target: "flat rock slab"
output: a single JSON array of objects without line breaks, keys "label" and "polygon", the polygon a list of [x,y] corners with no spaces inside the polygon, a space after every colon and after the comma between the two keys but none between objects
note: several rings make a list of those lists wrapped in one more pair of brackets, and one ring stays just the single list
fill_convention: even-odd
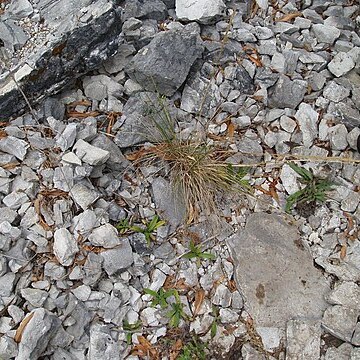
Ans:
[{"label": "flat rock slab", "polygon": [[[16,67],[6,63],[7,71],[0,74],[0,121],[7,121],[9,117],[26,109],[27,104],[19,89],[20,86],[32,105],[35,104],[44,98],[57,92],[70,83],[76,78],[98,67],[103,61],[116,52],[118,44],[118,37],[121,31],[120,7],[116,7],[112,1],[106,0],[92,0],[72,1],[68,0],[53,2],[42,0],[37,3],[36,10],[40,15],[46,28],[41,41],[37,42],[31,38],[24,42],[21,54],[16,55],[20,60]],[[7,21],[6,16],[12,16],[4,14],[0,21]],[[0,39],[5,35],[0,32]],[[5,63],[7,59],[0,59]]]},{"label": "flat rock slab", "polygon": [[235,267],[236,282],[244,297],[248,310],[255,320],[258,326],[273,326],[285,328],[286,321],[299,316],[320,319],[327,305],[323,296],[329,292],[329,288],[321,274],[313,265],[312,256],[301,246],[300,237],[295,226],[289,224],[281,217],[274,214],[256,213],[249,216],[245,229],[241,229],[227,240]]}]

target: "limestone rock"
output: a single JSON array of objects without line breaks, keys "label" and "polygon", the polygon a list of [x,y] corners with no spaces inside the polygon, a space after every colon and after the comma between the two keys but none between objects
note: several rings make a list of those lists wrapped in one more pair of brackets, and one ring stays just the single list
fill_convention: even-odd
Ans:
[{"label": "limestone rock", "polygon": [[203,50],[202,43],[197,31],[194,31],[193,26],[189,25],[180,30],[172,30],[158,33],[148,45],[144,47],[138,52],[127,66],[126,71],[132,80],[136,81],[145,89],[149,91],[157,91],[161,94],[169,96],[173,95],[178,88],[183,84],[188,74],[191,67],[197,58],[201,56]]},{"label": "limestone rock", "polygon": [[278,326],[284,328],[287,321],[294,317],[301,316],[321,318],[323,311],[326,307],[326,303],[323,298],[324,294],[328,292],[329,288],[322,276],[312,265],[312,259],[309,253],[299,245],[299,235],[295,227],[288,224],[278,215],[263,213],[253,213],[248,219],[245,230],[241,229],[227,240],[235,266],[236,282],[244,297],[250,312],[257,324],[261,326]]}]

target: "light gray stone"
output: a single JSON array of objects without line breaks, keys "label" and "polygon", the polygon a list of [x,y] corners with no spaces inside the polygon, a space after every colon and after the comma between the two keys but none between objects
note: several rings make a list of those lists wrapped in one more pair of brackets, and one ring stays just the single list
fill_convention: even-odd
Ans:
[{"label": "light gray stone", "polygon": [[16,342],[11,338],[6,335],[3,334],[0,339],[0,355],[1,359],[5,360],[9,360],[14,358],[17,356],[18,350],[18,346]]},{"label": "light gray stone", "polygon": [[186,209],[184,203],[183,195],[173,189],[171,185],[168,181],[161,177],[158,177],[153,180],[152,184],[152,188],[154,199],[155,204],[159,214],[160,218],[165,220],[170,226],[170,231],[174,231],[185,219],[186,213]]},{"label": "light gray stone", "polygon": [[348,97],[350,94],[350,90],[340,85],[333,81],[332,81],[328,83],[328,84],[324,89],[323,94],[324,98],[331,100],[329,101],[337,102],[341,101]]},{"label": "light gray stone", "polygon": [[286,341],[287,345],[286,350],[286,360],[298,360],[319,359],[320,357],[321,320],[304,320],[290,320],[287,322],[286,337]]},{"label": "light gray stone", "polygon": [[76,204],[80,206],[83,210],[85,210],[91,205],[99,198],[99,194],[95,191],[80,183],[76,183],[72,188],[70,193],[72,197]]},{"label": "light gray stone", "polygon": [[352,338],[357,322],[359,314],[359,310],[339,305],[335,305],[325,310],[322,322],[322,326],[334,336],[347,342],[352,342]]},{"label": "light gray stone", "polygon": [[27,196],[25,192],[11,192],[11,193],[5,196],[2,200],[3,203],[8,207],[13,210],[19,209],[22,205],[29,201],[29,197]]},{"label": "light gray stone", "polygon": [[350,70],[354,68],[355,64],[355,63],[352,57],[347,53],[343,52],[339,52],[338,54],[334,56],[334,57],[328,65],[328,67],[329,71],[337,77],[343,76],[343,75],[347,74]]},{"label": "light gray stone", "polygon": [[106,272],[109,276],[114,274],[118,272],[122,272],[131,266],[134,260],[131,246],[128,239],[121,239],[121,243],[116,247],[100,253],[100,254],[103,259],[103,267]]},{"label": "light gray stone", "polygon": [[106,150],[96,147],[88,143],[81,139],[79,139],[76,143],[73,148],[73,152],[83,161],[89,164],[94,166],[104,164],[108,159],[110,155],[110,153]]},{"label": "light gray stone", "polygon": [[337,28],[333,26],[326,25],[320,24],[313,24],[312,29],[319,43],[324,43],[332,45],[335,41],[335,40],[339,38],[341,31]]},{"label": "light gray stone", "polygon": [[334,126],[329,129],[329,137],[331,148],[334,150],[344,150],[346,149],[348,145],[347,138],[348,132],[346,126],[343,124],[339,124]]},{"label": "light gray stone", "polygon": [[294,109],[300,104],[304,97],[306,91],[307,85],[306,81],[299,80],[290,80],[286,75],[281,75],[279,79],[275,85],[269,89],[268,94],[269,95],[268,102],[269,106],[273,108],[290,108]]},{"label": "light gray stone", "polygon": [[145,89],[149,91],[157,91],[161,94],[169,96],[173,95],[178,88],[183,84],[188,74],[191,67],[197,58],[201,56],[203,50],[202,43],[197,32],[193,26],[189,25],[180,30],[172,30],[158,33],[149,44],[141,49],[133,58],[126,68],[126,71],[132,80],[136,81]]},{"label": "light gray stone", "polygon": [[71,166],[63,166],[61,167],[56,167],[54,171],[54,177],[53,179],[54,187],[61,190],[68,192],[71,190],[74,184],[74,178],[73,167]]},{"label": "light gray stone", "polygon": [[29,149],[29,144],[25,141],[14,137],[12,136],[8,136],[6,137],[1,139],[0,142],[0,151],[13,155],[20,160],[24,160],[24,159],[26,155],[28,147]]},{"label": "light gray stone", "polygon": [[64,266],[70,266],[74,259],[75,255],[79,250],[76,239],[75,239],[74,235],[70,233],[67,229],[63,228],[56,230],[54,234],[54,241],[53,250],[56,257],[60,263]]},{"label": "light gray stone", "polygon": [[31,4],[28,0],[14,0],[16,1],[12,1],[7,9],[7,13],[10,15],[12,19],[20,19],[24,17],[26,17],[32,14],[33,12],[33,8]]},{"label": "light gray stone", "polygon": [[337,347],[330,347],[326,352],[325,356],[325,360],[354,360],[356,359],[352,359],[351,355],[353,348],[350,343],[344,343]]},{"label": "light gray stone", "polygon": [[43,290],[28,288],[24,288],[26,289],[21,289],[21,296],[27,301],[34,307],[38,308],[42,307],[44,303],[48,297],[48,292]]},{"label": "light gray stone", "polygon": [[15,274],[9,272],[0,277],[0,296],[3,297],[8,297],[11,295],[13,288],[15,284]]},{"label": "light gray stone", "polygon": [[302,133],[303,141],[304,146],[309,147],[313,144],[314,139],[318,136],[318,126],[317,124],[319,115],[312,107],[312,106],[306,103],[301,103],[298,110],[295,115],[295,117],[298,122],[300,129]]},{"label": "light gray stone", "polygon": [[104,325],[93,323],[90,328],[90,334],[88,360],[96,360],[100,359],[109,360],[121,360],[122,356],[119,350],[119,343],[114,340],[111,335],[112,331],[110,325]]},{"label": "light gray stone", "polygon": [[75,123],[68,123],[63,132],[58,136],[56,138],[56,144],[60,147],[62,151],[64,151],[70,148],[74,143],[76,138],[78,125]]},{"label": "light gray stone", "polygon": [[91,289],[90,286],[86,285],[81,285],[76,288],[72,290],[72,292],[76,297],[78,299],[82,301],[87,301],[91,293]]},{"label": "light gray stone", "polygon": [[355,212],[357,208],[360,201],[360,195],[358,192],[351,190],[350,190],[348,194],[341,202],[341,210],[345,211],[346,212]]},{"label": "light gray stone", "polygon": [[[261,326],[274,326],[285,328],[285,323],[292,318],[300,316],[312,317],[319,319],[326,307],[323,297],[329,291],[329,287],[318,271],[312,265],[312,258],[306,249],[298,247],[299,236],[296,227],[290,225],[278,215],[263,213],[256,213],[249,216],[244,230],[242,229],[228,239],[227,243],[235,266],[235,277],[237,284],[245,299],[245,303],[257,324]],[[277,274],[282,274],[281,278]]]},{"label": "light gray stone", "polygon": [[350,103],[340,102],[336,104],[336,112],[335,114],[339,116],[343,123],[351,128],[355,127],[360,125],[360,113],[358,109],[352,104]]},{"label": "light gray stone", "polygon": [[175,8],[176,14],[179,20],[192,21],[197,21],[204,24],[208,24],[214,22],[224,15],[226,7],[222,0],[200,0],[195,2],[187,0],[176,0],[175,4]]},{"label": "light gray stone", "polygon": [[59,328],[61,323],[60,319],[52,313],[42,308],[39,308],[32,311],[28,316],[32,316],[32,317],[25,327],[19,345],[19,350],[17,358],[19,360],[37,359],[42,355],[51,339]]},{"label": "light gray stone", "polygon": [[120,239],[118,233],[117,229],[113,226],[108,223],[94,229],[91,234],[88,238],[92,245],[96,246],[100,246],[106,248],[112,248],[122,243],[122,239]]},{"label": "light gray stone", "polygon": [[360,311],[360,287],[355,283],[346,281],[339,284],[325,297],[327,301],[332,304],[337,304],[356,309]]},{"label": "light gray stone", "polygon": [[94,99],[100,101],[106,98],[118,98],[122,96],[123,90],[123,86],[115,81],[111,78],[105,75],[95,75],[97,76],[84,77],[83,83],[85,95],[91,99]]}]

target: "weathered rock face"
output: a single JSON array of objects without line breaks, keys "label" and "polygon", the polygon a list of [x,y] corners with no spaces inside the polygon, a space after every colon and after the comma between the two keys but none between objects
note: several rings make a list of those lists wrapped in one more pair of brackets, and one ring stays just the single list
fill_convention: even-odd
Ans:
[{"label": "weathered rock face", "polygon": [[[0,106],[1,120],[6,120],[11,116],[26,109],[27,104],[18,87],[19,86],[33,105],[45,97],[55,93],[70,83],[79,76],[97,67],[109,56],[114,54],[118,45],[117,38],[121,31],[120,7],[115,7],[113,2],[105,0],[85,0],[76,2],[66,1],[51,3],[45,0],[39,2],[36,7],[48,30],[45,34],[40,45],[24,49],[24,56],[26,62],[21,61],[17,67],[9,68],[10,72],[4,73],[0,83]],[[0,40],[5,36],[4,32],[0,32]],[[9,43],[9,39],[4,39],[3,43]],[[22,41],[19,46],[25,45],[26,41]],[[7,59],[1,59],[6,64]]]},{"label": "weathered rock face", "polygon": [[173,95],[178,88],[184,83],[191,67],[197,58],[201,56],[203,49],[202,43],[198,32],[199,28],[189,25],[180,30],[174,30],[158,33],[150,43],[139,51],[134,57],[127,67],[126,70],[131,79],[137,82],[145,89],[151,91],[157,91],[161,94],[169,96]]},{"label": "weathered rock face", "polygon": [[295,227],[287,224],[282,218],[275,214],[255,213],[250,216],[246,225],[245,230],[241,230],[227,240],[236,267],[235,271],[238,287],[242,292],[251,314],[259,326],[274,326],[285,327],[285,323],[292,318],[299,316],[316,318],[320,319],[326,307],[324,296],[330,290],[321,275],[313,266],[310,254],[298,245],[299,235]]}]

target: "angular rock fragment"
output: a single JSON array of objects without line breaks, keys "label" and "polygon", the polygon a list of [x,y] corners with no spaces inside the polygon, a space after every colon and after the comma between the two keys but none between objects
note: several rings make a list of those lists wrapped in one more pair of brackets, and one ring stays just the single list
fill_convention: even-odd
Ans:
[{"label": "angular rock fragment", "polygon": [[[107,57],[115,53],[118,45],[118,36],[121,30],[120,8],[111,1],[105,0],[93,0],[71,1],[67,0],[60,2],[41,1],[34,5],[45,25],[49,30],[40,45],[31,47],[25,52],[26,63],[23,59],[17,68],[11,68],[10,73],[0,85],[0,119],[7,121],[9,117],[26,109],[27,104],[17,84],[19,85],[31,104],[35,104],[46,96],[56,93],[79,76],[98,67]],[[21,46],[25,43],[26,38],[18,40],[16,36],[12,35],[12,31],[24,37],[19,30],[11,30],[10,19],[7,25],[0,21],[0,27],[4,27],[3,31],[0,30],[0,38],[6,30],[8,34],[6,42],[10,48],[13,43]]]},{"label": "angular rock fragment", "polygon": [[0,151],[14,155],[20,160],[24,160],[26,154],[29,147],[29,144],[23,140],[16,138],[12,136],[7,136],[9,137],[2,138],[0,141]]},{"label": "angular rock fragment", "polygon": [[322,326],[334,336],[347,342],[352,342],[352,339],[357,322],[358,318],[360,314],[359,310],[339,305],[335,305],[330,307],[325,311],[322,322]]},{"label": "angular rock fragment", "polygon": [[103,164],[106,162],[110,155],[110,153],[106,150],[93,146],[81,139],[79,139],[75,144],[73,148],[74,153],[83,161],[89,164],[94,166]]},{"label": "angular rock fragment", "polygon": [[177,17],[181,20],[190,21],[197,21],[204,24],[208,24],[216,21],[223,16],[226,8],[225,3],[221,0],[201,0],[197,1],[185,0],[176,0],[175,7]]},{"label": "angular rock fragment", "polygon": [[159,212],[159,216],[170,224],[171,231],[173,231],[184,221],[185,217],[186,210],[183,201],[180,194],[176,194],[168,181],[161,177],[156,177],[152,183],[152,189],[154,197],[154,201]]},{"label": "angular rock fragment", "polygon": [[307,85],[306,81],[300,80],[290,80],[286,75],[281,75],[279,79],[275,85],[269,89],[269,96],[268,103],[270,107],[275,108],[290,108],[294,109],[300,104],[304,97],[306,91]]},{"label": "angular rock fragment", "polygon": [[294,317],[303,316],[321,318],[323,311],[326,307],[326,303],[323,298],[330,289],[320,273],[313,267],[311,255],[304,249],[299,247],[299,235],[295,226],[288,225],[279,215],[262,213],[254,213],[248,218],[245,230],[241,230],[227,240],[231,255],[234,261],[236,280],[251,314],[258,325],[263,326],[276,326],[284,328],[287,321]]},{"label": "angular rock fragment", "polygon": [[95,323],[91,325],[90,330],[90,342],[88,358],[90,360],[96,360],[100,359],[107,360],[121,360],[121,355],[119,351],[119,344],[112,338],[111,333],[111,329],[109,325],[103,325]]},{"label": "angular rock fragment", "polygon": [[20,343],[19,344],[19,350],[17,359],[20,360],[38,359],[43,353],[52,337],[55,336],[56,332],[59,328],[61,323],[60,319],[52,313],[42,308],[39,308],[32,311],[27,317],[31,317],[30,321],[26,325],[22,334]]},{"label": "angular rock fragment", "polygon": [[69,266],[72,264],[75,255],[79,250],[76,240],[73,234],[71,234],[67,229],[63,228],[55,231],[54,236],[54,241],[53,250],[55,255],[59,261],[63,266]]},{"label": "angular rock fragment", "polygon": [[324,43],[332,45],[335,41],[340,36],[341,32],[339,29],[333,26],[326,25],[320,24],[315,24],[311,27],[319,43]]},{"label": "angular rock fragment", "polygon": [[287,331],[286,338],[287,345],[286,358],[289,360],[295,360],[320,359],[320,349],[321,327],[321,320],[290,320],[287,324]]},{"label": "angular rock fragment", "polygon": [[344,75],[354,68],[355,64],[355,63],[353,59],[350,54],[343,52],[341,52],[334,56],[332,60],[328,65],[328,67],[329,71],[337,77],[343,76]]},{"label": "angular rock fragment", "polygon": [[106,248],[112,248],[120,244],[121,244],[122,240],[119,238],[118,233],[115,227],[108,223],[106,224],[101,226],[93,230],[91,234],[88,238],[92,245],[96,246],[100,246]]},{"label": "angular rock fragment", "polygon": [[195,32],[193,26],[189,25],[179,30],[172,30],[156,34],[152,41],[138,52],[127,66],[126,71],[132,80],[136,81],[145,89],[149,91],[157,91],[161,94],[169,96],[173,95],[178,88],[183,84],[195,60],[201,56],[203,49],[202,42],[196,30]]},{"label": "angular rock fragment", "polygon": [[133,255],[132,249],[128,239],[121,239],[121,244],[112,249],[107,250],[100,253],[101,257],[104,259],[103,263],[103,267],[106,272],[109,276],[114,274],[118,272],[122,272],[131,266],[134,260]]}]

